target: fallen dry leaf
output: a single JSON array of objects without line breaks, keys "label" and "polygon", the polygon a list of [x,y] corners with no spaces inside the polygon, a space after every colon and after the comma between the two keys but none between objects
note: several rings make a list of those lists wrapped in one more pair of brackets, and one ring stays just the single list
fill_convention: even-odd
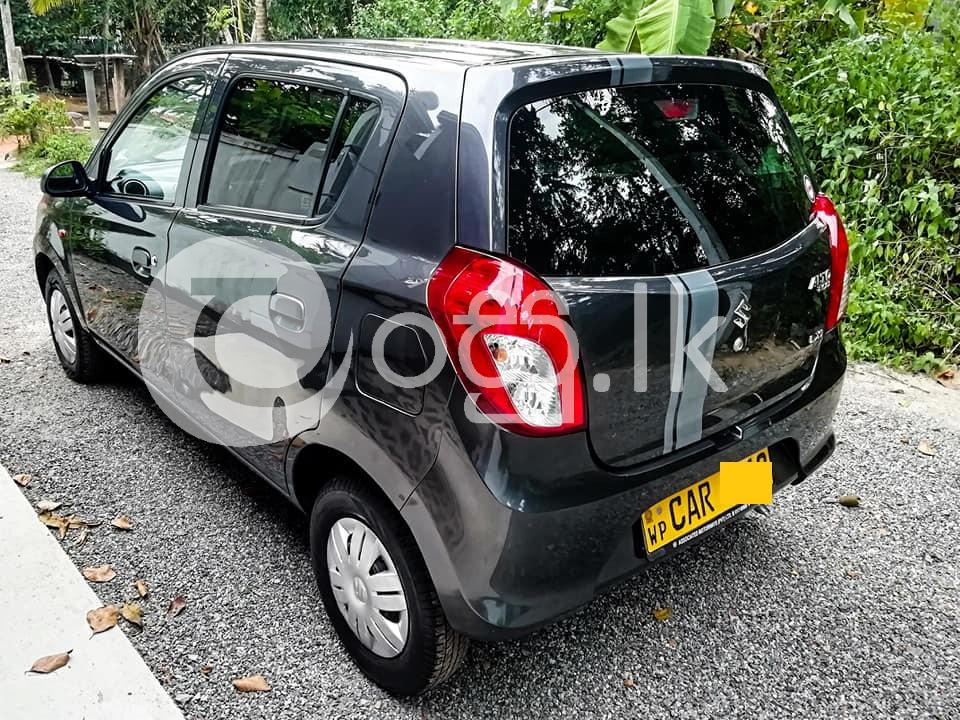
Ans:
[{"label": "fallen dry leaf", "polygon": [[141,628],[143,627],[142,614],[142,607],[137,603],[124,603],[121,608],[120,612],[124,619],[133,624]]},{"label": "fallen dry leaf", "polygon": [[185,596],[177,596],[172,599],[168,607],[166,614],[167,620],[181,613],[186,606],[187,602]]},{"label": "fallen dry leaf", "polygon": [[145,582],[141,579],[135,579],[134,586],[140,598],[144,598],[148,595],[149,591],[147,586]]},{"label": "fallen dry leaf", "polygon": [[112,565],[107,564],[103,564],[95,567],[87,567],[82,570],[82,574],[88,581],[95,582],[108,582],[117,576]]},{"label": "fallen dry leaf", "polygon": [[635,685],[635,681],[633,677],[631,676],[627,676],[626,678],[625,676],[623,683],[625,687],[634,687]]},{"label": "fallen dry leaf", "polygon": [[853,569],[848,569],[844,572],[849,578],[854,579],[861,577],[862,573],[860,571]]},{"label": "fallen dry leaf", "polygon": [[87,528],[82,528],[78,536],[74,541],[73,546],[79,547],[83,545],[86,541],[88,537],[89,532]]},{"label": "fallen dry leaf", "polygon": [[111,521],[111,525],[116,528],[122,530],[132,530],[133,526],[132,522],[128,516],[120,514]]},{"label": "fallen dry leaf", "polygon": [[32,475],[26,474],[18,474],[13,476],[13,479],[16,484],[22,487],[26,487],[33,479]]},{"label": "fallen dry leaf", "polygon": [[952,369],[947,369],[935,375],[938,383],[950,389],[960,389],[960,382],[956,378],[956,372]]},{"label": "fallen dry leaf", "polygon": [[65,519],[70,529],[77,529],[81,528],[94,527],[99,525],[99,522],[90,522],[79,516],[73,514],[65,518]]},{"label": "fallen dry leaf", "polygon": [[850,508],[860,507],[860,500],[859,496],[851,494],[846,494],[838,497],[837,502],[842,506]]},{"label": "fallen dry leaf", "polygon": [[42,500],[37,502],[35,507],[41,512],[52,512],[56,510],[62,506],[62,502],[58,502],[50,500]]},{"label": "fallen dry leaf", "polygon": [[38,519],[45,525],[58,530],[59,538],[62,540],[65,536],[69,526],[67,519],[57,514],[48,512],[43,512],[38,515]]},{"label": "fallen dry leaf", "polygon": [[236,690],[240,692],[261,692],[271,690],[270,686],[262,675],[255,675],[247,677],[235,679],[232,682]]},{"label": "fallen dry leaf", "polygon": [[95,634],[105,631],[115,626],[118,622],[119,612],[118,608],[114,605],[110,605],[92,610],[87,613],[86,618],[89,626]]},{"label": "fallen dry leaf", "polygon": [[97,308],[93,307],[88,310],[86,314],[87,319],[90,323],[95,320],[97,316]]},{"label": "fallen dry leaf", "polygon": [[938,453],[936,449],[928,440],[921,440],[918,446],[917,450],[922,454],[928,456],[934,456]]},{"label": "fallen dry leaf", "polygon": [[209,665],[205,665],[200,668],[200,672],[205,675],[209,675],[212,671],[213,667]]},{"label": "fallen dry leaf", "polygon": [[665,621],[672,616],[673,612],[672,608],[659,608],[652,611],[655,619],[662,622]]},{"label": "fallen dry leaf", "polygon": [[44,674],[53,672],[65,666],[69,661],[72,650],[66,652],[42,657],[35,661],[29,670],[31,672]]}]

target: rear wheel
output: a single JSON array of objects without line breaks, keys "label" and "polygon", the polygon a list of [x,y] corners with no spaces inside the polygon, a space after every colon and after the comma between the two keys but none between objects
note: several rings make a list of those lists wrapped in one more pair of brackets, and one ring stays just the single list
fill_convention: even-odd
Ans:
[{"label": "rear wheel", "polygon": [[358,667],[373,681],[391,693],[412,696],[440,683],[452,675],[465,655],[468,640],[449,627],[415,541],[396,510],[380,496],[352,478],[338,478],[325,487],[314,502],[310,526],[312,560],[325,607],[338,636]]},{"label": "rear wheel", "polygon": [[54,269],[47,275],[45,293],[48,321],[57,354],[65,373],[73,380],[83,383],[90,383],[98,380],[104,360],[103,353],[91,337],[80,325],[76,312],[62,279]]}]

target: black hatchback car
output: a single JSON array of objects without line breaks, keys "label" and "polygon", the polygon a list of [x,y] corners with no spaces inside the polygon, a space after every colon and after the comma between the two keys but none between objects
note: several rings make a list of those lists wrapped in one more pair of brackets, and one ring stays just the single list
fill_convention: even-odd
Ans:
[{"label": "black hatchback car", "polygon": [[160,406],[187,431],[227,446],[254,471],[310,515],[310,543],[318,584],[332,624],[360,669],[396,694],[415,694],[451,676],[471,639],[517,638],[582,606],[598,592],[695,541],[809,474],[829,457],[835,444],[831,425],[847,363],[838,327],[846,304],[847,240],[836,210],[818,189],[787,119],[764,76],[754,66],[721,59],[619,55],[584,49],[497,43],[344,40],[247,45],[195,51],[166,64],[137,91],[85,164],[64,162],[46,173],[36,238],[36,269],[58,355],[68,376],[85,383],[103,375],[107,355],[143,377]]}]

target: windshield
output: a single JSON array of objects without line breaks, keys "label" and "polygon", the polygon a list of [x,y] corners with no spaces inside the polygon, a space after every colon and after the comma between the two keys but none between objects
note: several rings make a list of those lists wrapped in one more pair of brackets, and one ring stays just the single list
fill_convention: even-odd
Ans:
[{"label": "windshield", "polygon": [[711,266],[757,254],[784,242],[808,225],[811,205],[801,150],[787,120],[770,96],[752,89],[720,85],[649,85],[597,90],[539,101],[520,108],[511,121],[508,190],[508,241],[510,254],[544,275],[610,276],[658,275]]}]

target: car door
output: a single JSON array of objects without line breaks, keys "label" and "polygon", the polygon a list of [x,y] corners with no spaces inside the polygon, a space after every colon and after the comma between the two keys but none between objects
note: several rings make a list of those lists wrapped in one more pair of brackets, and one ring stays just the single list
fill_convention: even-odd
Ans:
[{"label": "car door", "polygon": [[[196,142],[195,137],[217,72],[226,56],[207,56],[180,61],[139,91],[99,146],[88,166],[96,188],[91,195],[64,201],[57,218],[87,327],[130,363],[139,367],[141,310],[147,290],[157,277],[167,250],[168,229],[183,202],[185,187]],[[163,332],[163,315],[161,306],[143,314],[151,331]]]},{"label": "car door", "polygon": [[211,120],[204,160],[191,179],[192,199],[170,229],[166,306],[172,346],[177,368],[176,401],[210,439],[232,447],[279,487],[284,485],[282,460],[290,438],[319,422],[321,393],[330,370],[328,346],[339,299],[341,275],[359,243],[405,92],[401,79],[388,73],[288,57],[230,55],[217,92],[219,111]]}]

